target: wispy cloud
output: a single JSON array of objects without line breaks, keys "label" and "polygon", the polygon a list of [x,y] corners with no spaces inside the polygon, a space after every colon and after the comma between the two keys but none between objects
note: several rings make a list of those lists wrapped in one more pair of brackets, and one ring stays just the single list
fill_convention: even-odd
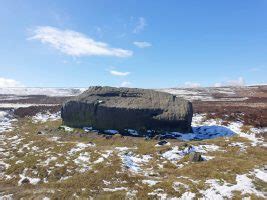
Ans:
[{"label": "wispy cloud", "polygon": [[133,33],[137,34],[144,30],[145,26],[147,25],[146,21],[144,17],[140,17],[139,16],[138,21],[133,31]]},{"label": "wispy cloud", "polygon": [[196,88],[202,86],[198,83],[194,82],[187,81],[189,82],[185,82],[184,85],[184,87],[189,88]]},{"label": "wispy cloud", "polygon": [[134,45],[140,48],[145,48],[153,46],[151,44],[151,43],[143,41],[136,41],[132,43],[134,44]]},{"label": "wispy cloud", "polygon": [[130,74],[130,72],[123,72],[112,70],[108,71],[111,72],[109,73],[115,76],[126,76]]},{"label": "wispy cloud", "polygon": [[232,80],[228,80],[224,82],[215,83],[214,86],[215,87],[230,86],[245,86],[245,81],[243,77],[239,77],[239,78]]},{"label": "wispy cloud", "polygon": [[261,69],[257,67],[253,67],[255,68],[250,68],[249,71],[252,72],[259,72]]},{"label": "wispy cloud", "polygon": [[123,87],[130,87],[132,85],[131,82],[125,81],[123,82],[122,82],[120,86]]},{"label": "wispy cloud", "polygon": [[0,77],[0,88],[7,87],[22,87],[25,86],[18,81],[12,79]]},{"label": "wispy cloud", "polygon": [[106,43],[96,41],[89,37],[81,33],[75,31],[69,30],[62,30],[54,27],[48,26],[41,26],[33,29],[33,36],[28,39],[33,40],[38,40],[45,44],[49,44],[54,48],[68,55],[75,56],[108,56],[123,57],[127,57],[132,56],[133,52],[132,51],[119,48],[112,48]]}]

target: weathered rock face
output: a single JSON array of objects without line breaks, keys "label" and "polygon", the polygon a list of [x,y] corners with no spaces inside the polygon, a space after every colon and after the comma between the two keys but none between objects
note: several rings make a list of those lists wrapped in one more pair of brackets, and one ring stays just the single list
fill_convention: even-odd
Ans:
[{"label": "weathered rock face", "polygon": [[126,129],[134,129],[143,133],[147,130],[166,131],[190,132],[193,112],[192,105],[191,103],[181,98],[176,97],[167,93],[154,91],[154,90],[128,88],[101,87],[95,86],[97,87],[91,87],[86,91],[80,95],[64,103],[61,112],[63,123],[68,126],[75,127],[81,127],[90,126],[100,130],[113,129],[123,131]]}]

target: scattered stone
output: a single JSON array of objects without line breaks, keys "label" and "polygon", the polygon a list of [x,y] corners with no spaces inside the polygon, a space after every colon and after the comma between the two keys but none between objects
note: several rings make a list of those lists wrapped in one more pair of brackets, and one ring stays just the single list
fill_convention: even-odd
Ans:
[{"label": "scattered stone", "polygon": [[114,136],[110,135],[106,135],[105,137],[106,139],[110,139]]},{"label": "scattered stone", "polygon": [[189,160],[192,162],[199,162],[204,161],[204,160],[199,152],[193,152],[189,154]]},{"label": "scattered stone", "polygon": [[43,131],[39,131],[38,130],[37,135],[42,135],[46,133]]},{"label": "scattered stone", "polygon": [[31,181],[27,178],[24,178],[21,182],[21,184],[29,184],[30,182]]},{"label": "scattered stone", "polygon": [[166,145],[168,142],[166,140],[162,140],[157,143],[160,147],[161,146]]}]

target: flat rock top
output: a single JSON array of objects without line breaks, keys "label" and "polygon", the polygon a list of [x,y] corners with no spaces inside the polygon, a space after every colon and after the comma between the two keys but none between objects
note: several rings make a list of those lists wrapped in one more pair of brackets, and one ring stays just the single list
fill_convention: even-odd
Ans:
[{"label": "flat rock top", "polygon": [[180,113],[184,113],[188,106],[188,101],[170,94],[163,92],[156,91],[148,89],[127,88],[123,88],[107,87],[93,86],[95,87],[91,87],[80,95],[72,99],[75,101],[87,103],[98,103],[101,105],[108,107],[122,108],[135,109],[161,109],[166,110],[166,112]]},{"label": "flat rock top", "polygon": [[149,89],[125,88],[105,87],[95,86],[90,88],[80,95],[74,98],[73,100],[76,101],[88,103],[93,103],[97,102],[105,106],[109,107],[130,108],[137,108],[141,109],[145,108],[149,109],[154,108],[164,108],[173,109],[177,110],[178,107],[188,106],[188,101],[181,98],[176,97],[173,95],[163,92],[156,91]]}]

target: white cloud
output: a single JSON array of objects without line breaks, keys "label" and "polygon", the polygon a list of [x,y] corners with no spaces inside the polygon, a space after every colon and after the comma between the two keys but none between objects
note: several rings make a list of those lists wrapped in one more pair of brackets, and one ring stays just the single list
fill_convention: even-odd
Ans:
[{"label": "white cloud", "polygon": [[239,77],[238,79],[234,80],[230,80],[220,83],[216,83],[215,82],[214,87],[231,86],[245,86],[245,81],[243,77]]},{"label": "white cloud", "polygon": [[108,71],[111,72],[109,73],[115,76],[126,76],[130,74],[130,72],[123,72],[112,70]]},{"label": "white cloud", "polygon": [[140,48],[145,48],[153,46],[151,44],[151,43],[143,41],[144,42],[138,41],[136,41],[132,43],[134,44],[134,45]]},{"label": "white cloud", "polygon": [[137,24],[133,31],[134,34],[135,32],[135,34],[139,33],[144,30],[144,29],[147,24],[145,18],[141,17],[139,17],[138,20]]},{"label": "white cloud", "polygon": [[184,85],[185,87],[190,88],[196,88],[202,86],[198,83],[193,82],[187,81],[189,82],[185,82]]},{"label": "white cloud", "polygon": [[123,87],[130,87],[131,86],[131,82],[125,81],[123,82],[122,82],[120,86]]},{"label": "white cloud", "polygon": [[0,88],[11,87],[23,87],[24,85],[19,82],[15,80],[6,78],[0,77]]},{"label": "white cloud", "polygon": [[256,67],[249,69],[249,71],[254,72],[259,72],[260,70],[260,68]]},{"label": "white cloud", "polygon": [[68,55],[75,56],[108,56],[123,57],[127,57],[132,56],[133,52],[132,51],[119,48],[111,48],[108,44],[101,42],[96,41],[89,37],[81,33],[70,30],[62,30],[54,27],[46,26],[40,26],[33,30],[33,36],[28,39],[33,40],[38,40],[45,44],[48,44],[62,52]]},{"label": "white cloud", "polygon": [[239,78],[235,80],[231,80],[227,81],[226,85],[227,84],[229,86],[244,86],[245,85],[245,81],[244,81],[243,77],[239,77]]}]

